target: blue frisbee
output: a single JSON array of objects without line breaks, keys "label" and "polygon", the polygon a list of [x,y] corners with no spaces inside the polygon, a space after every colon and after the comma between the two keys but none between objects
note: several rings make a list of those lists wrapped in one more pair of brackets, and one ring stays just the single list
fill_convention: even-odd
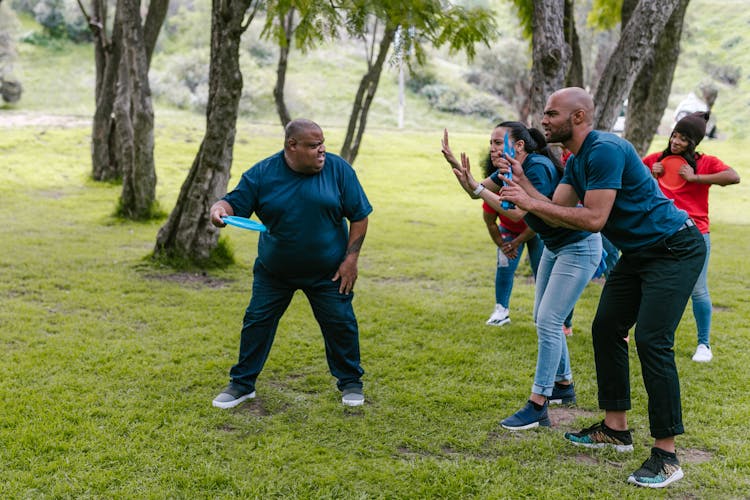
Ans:
[{"label": "blue frisbee", "polygon": [[245,229],[262,232],[267,232],[267,227],[261,223],[250,219],[236,216],[226,216],[222,217],[222,221],[226,224],[231,225]]}]

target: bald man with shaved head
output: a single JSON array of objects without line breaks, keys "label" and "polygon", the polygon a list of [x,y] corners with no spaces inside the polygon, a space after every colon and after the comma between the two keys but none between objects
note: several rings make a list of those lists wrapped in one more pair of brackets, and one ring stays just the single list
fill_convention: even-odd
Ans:
[{"label": "bald man with shaved head", "polygon": [[592,334],[597,376],[599,407],[605,411],[604,420],[578,432],[565,434],[566,439],[576,445],[593,448],[612,447],[619,451],[633,451],[632,436],[628,427],[626,411],[631,409],[628,338],[630,329],[635,326],[634,336],[648,398],[650,432],[654,440],[651,455],[627,480],[644,487],[661,488],[683,477],[675,449],[675,436],[683,433],[679,380],[674,355],[674,334],[704,262],[706,249],[702,236],[691,219],[664,196],[632,145],[614,134],[593,130],[594,100],[584,89],[571,87],[555,91],[547,101],[542,122],[548,142],[560,142],[573,154],[567,161],[564,175],[551,200],[536,192],[517,163],[512,161],[513,177],[500,192],[500,197],[554,225],[601,233],[623,252],[604,285],[592,327]]}]

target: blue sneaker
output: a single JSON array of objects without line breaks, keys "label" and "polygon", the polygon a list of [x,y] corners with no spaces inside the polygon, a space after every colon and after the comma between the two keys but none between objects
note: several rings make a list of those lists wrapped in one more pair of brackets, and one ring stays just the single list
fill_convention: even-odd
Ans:
[{"label": "blue sneaker", "polygon": [[684,475],[677,458],[675,454],[653,447],[650,456],[638,470],[637,470],[628,478],[628,482],[644,487],[657,488],[664,487],[682,478]]},{"label": "blue sneaker", "polygon": [[524,430],[534,428],[539,426],[550,427],[550,421],[548,417],[548,404],[546,401],[541,410],[537,410],[531,401],[527,401],[526,405],[521,409],[511,416],[501,421],[502,427],[511,430]]},{"label": "blue sneaker", "polygon": [[571,405],[576,404],[576,397],[573,383],[566,385],[555,383],[551,396],[547,399],[550,405],[554,404]]}]

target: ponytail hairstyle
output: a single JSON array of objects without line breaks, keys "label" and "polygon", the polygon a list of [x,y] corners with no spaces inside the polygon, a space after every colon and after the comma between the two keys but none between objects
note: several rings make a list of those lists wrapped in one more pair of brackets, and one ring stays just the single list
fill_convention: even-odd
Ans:
[{"label": "ponytail hairstyle", "polygon": [[550,160],[558,171],[562,173],[564,168],[559,157],[553,152],[547,143],[543,133],[535,128],[527,128],[523,123],[515,121],[505,121],[495,127],[504,127],[509,129],[511,138],[515,141],[524,141],[524,151],[527,153],[536,153],[546,157]]}]

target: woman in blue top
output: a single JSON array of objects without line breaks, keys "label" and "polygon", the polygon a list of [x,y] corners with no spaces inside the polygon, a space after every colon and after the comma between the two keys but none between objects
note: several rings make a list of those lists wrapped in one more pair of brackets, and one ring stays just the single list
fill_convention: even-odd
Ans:
[{"label": "woman in blue top", "polygon": [[[600,261],[602,252],[600,234],[551,226],[535,215],[515,208],[503,212],[512,219],[523,217],[528,226],[539,234],[545,246],[539,266],[536,279],[534,314],[538,338],[538,353],[535,376],[528,402],[518,411],[501,422],[502,427],[513,430],[521,430],[550,425],[547,410],[549,402],[574,403],[575,399],[569,355],[562,328],[563,323],[594,273]],[[562,176],[559,161],[550,150],[542,133],[535,129],[529,129],[519,122],[502,122],[491,132],[490,151],[493,164],[504,172],[509,171],[509,163],[504,157],[504,142],[506,135],[525,174],[539,192],[551,198]],[[479,183],[472,177],[468,156],[462,152],[460,164],[450,149],[446,129],[442,145],[443,155],[452,167],[459,183],[472,198],[480,198],[499,212],[503,210],[497,192],[503,187],[497,171]]]}]

